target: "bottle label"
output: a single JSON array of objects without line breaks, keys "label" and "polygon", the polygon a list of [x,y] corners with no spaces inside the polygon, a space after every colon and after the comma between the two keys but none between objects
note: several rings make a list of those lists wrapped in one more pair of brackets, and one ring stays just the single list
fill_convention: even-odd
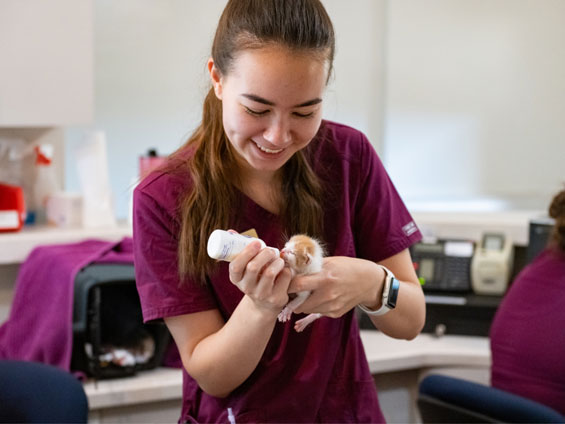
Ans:
[{"label": "bottle label", "polygon": [[240,235],[235,235],[228,240],[226,240],[222,247],[220,255],[218,259],[230,262],[249,244],[253,241],[258,239],[250,236],[239,234]]}]

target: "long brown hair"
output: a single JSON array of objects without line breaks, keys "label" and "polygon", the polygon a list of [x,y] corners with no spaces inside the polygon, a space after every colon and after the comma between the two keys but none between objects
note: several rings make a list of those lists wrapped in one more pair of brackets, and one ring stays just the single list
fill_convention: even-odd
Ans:
[{"label": "long brown hair", "polygon": [[[178,246],[178,265],[181,278],[189,276],[202,283],[213,270],[215,262],[208,257],[206,247],[208,236],[215,228],[226,229],[236,224],[233,211],[237,209],[239,180],[234,151],[224,131],[222,121],[222,104],[211,88],[204,100],[202,122],[188,140],[173,156],[179,157],[187,148],[194,151],[187,163],[193,183],[181,199],[179,206],[180,232]],[[230,0],[221,15],[212,47],[212,57],[215,65],[222,75],[227,75],[231,70],[236,53],[246,49],[254,49],[274,44],[299,52],[306,52],[329,62],[328,78],[331,73],[335,49],[335,39],[332,23],[323,6],[319,0]],[[306,153],[299,150],[283,167],[282,200],[279,210],[281,219],[288,233],[306,233],[321,239],[323,214],[322,207],[322,186],[310,165]]]},{"label": "long brown hair", "polygon": [[565,252],[565,190],[561,190],[553,199],[550,205],[549,210],[549,215],[556,220],[553,229],[551,239],[555,243],[559,250]]}]

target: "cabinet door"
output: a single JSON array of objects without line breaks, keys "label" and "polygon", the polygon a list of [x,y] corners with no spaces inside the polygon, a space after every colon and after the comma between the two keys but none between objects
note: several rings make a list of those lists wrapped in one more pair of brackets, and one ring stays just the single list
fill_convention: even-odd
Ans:
[{"label": "cabinet door", "polygon": [[51,126],[91,123],[93,114],[93,0],[1,0],[0,8],[0,127]]}]

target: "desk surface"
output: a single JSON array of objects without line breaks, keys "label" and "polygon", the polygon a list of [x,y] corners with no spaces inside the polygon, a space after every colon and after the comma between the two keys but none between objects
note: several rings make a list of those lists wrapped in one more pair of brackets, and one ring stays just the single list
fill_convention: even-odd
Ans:
[{"label": "desk surface", "polygon": [[446,335],[439,338],[429,334],[421,334],[415,339],[411,341],[393,339],[377,331],[363,330],[361,334],[371,373],[374,374],[420,368],[442,366],[453,366],[486,367],[490,366],[490,351],[488,338],[482,337]]},{"label": "desk surface", "polygon": [[[372,374],[440,366],[488,367],[490,363],[489,340],[483,337],[459,336],[448,335],[438,338],[428,334],[422,334],[412,341],[398,340],[386,336],[378,331],[362,330],[361,335]],[[182,374],[179,369],[159,368],[158,369],[142,372],[135,376],[116,380],[90,381],[85,383],[84,387],[89,400],[90,410],[119,406],[178,399],[182,397]]]}]

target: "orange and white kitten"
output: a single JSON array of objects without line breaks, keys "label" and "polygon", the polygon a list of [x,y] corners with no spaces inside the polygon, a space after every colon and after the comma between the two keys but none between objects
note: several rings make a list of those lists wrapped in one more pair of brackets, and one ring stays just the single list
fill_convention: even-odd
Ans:
[{"label": "orange and white kitten", "polygon": [[[322,271],[322,263],[324,255],[324,251],[320,243],[316,240],[306,235],[299,234],[291,237],[282,250],[280,256],[288,264],[294,275],[301,275],[313,274]],[[285,322],[290,320],[293,311],[307,299],[311,292],[309,291],[298,292],[295,298],[288,303],[278,316],[279,322]],[[315,313],[295,322],[295,330],[299,332],[303,331],[307,326],[321,316],[321,314]]]}]

